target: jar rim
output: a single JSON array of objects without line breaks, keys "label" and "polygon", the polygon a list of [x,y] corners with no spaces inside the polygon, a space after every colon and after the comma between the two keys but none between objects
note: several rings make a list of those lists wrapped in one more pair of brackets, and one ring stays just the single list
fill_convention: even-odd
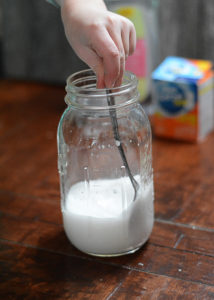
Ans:
[{"label": "jar rim", "polygon": [[95,72],[91,69],[86,69],[74,73],[67,78],[66,83],[66,91],[71,93],[74,92],[76,93],[85,91],[86,92],[92,92],[96,94],[97,97],[99,95],[97,94],[102,94],[107,92],[111,92],[111,94],[118,93],[118,90],[126,90],[130,88],[136,87],[138,83],[138,80],[135,74],[129,71],[125,71],[124,73],[124,77],[126,80],[122,83],[120,87],[104,88],[97,89],[96,87],[92,88],[92,87],[79,86],[76,84],[80,84],[80,81],[84,79],[88,80],[90,79],[96,81],[96,76]]},{"label": "jar rim", "polygon": [[[96,87],[97,80],[95,72],[91,69],[87,69],[75,73],[69,76],[67,80],[65,102],[70,106],[81,109],[98,110],[123,107],[131,104],[137,101],[139,94],[137,90],[138,78],[131,72],[127,71],[124,73],[122,85],[118,87],[98,89]],[[111,99],[111,105],[107,104],[106,99]]]}]

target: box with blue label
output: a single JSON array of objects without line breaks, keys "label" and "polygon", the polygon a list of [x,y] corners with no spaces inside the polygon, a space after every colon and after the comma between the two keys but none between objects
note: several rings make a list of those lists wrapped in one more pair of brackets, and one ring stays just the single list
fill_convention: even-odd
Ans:
[{"label": "box with blue label", "polygon": [[213,130],[214,118],[213,87],[213,83],[214,75],[212,63],[210,61],[202,60],[196,60],[177,57],[167,57],[152,74],[153,85],[154,109],[154,113],[152,118],[153,128],[155,135],[163,137],[189,141],[198,141],[203,139]]}]

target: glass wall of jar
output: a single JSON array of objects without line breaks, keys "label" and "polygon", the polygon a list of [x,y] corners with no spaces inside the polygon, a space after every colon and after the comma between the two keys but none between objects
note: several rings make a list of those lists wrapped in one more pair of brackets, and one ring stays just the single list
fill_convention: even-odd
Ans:
[{"label": "glass wall of jar", "polygon": [[150,235],[153,225],[153,183],[151,137],[151,128],[147,117],[138,101],[137,80],[134,74],[126,71],[122,84],[119,88],[105,89],[96,89],[96,77],[92,70],[86,70],[74,74],[68,78],[67,83],[65,100],[68,106],[61,118],[58,129],[58,164],[61,188],[61,206],[65,231],[72,244],[80,250],[91,255],[104,256],[115,256],[134,252],[146,242]]}]

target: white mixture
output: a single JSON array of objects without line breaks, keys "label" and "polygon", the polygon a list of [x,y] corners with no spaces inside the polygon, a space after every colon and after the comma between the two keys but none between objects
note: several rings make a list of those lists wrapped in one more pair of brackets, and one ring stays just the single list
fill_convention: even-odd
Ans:
[{"label": "white mixture", "polygon": [[70,241],[79,249],[87,253],[105,255],[125,253],[138,247],[145,243],[151,233],[153,225],[153,185],[152,183],[144,189],[141,188],[138,192],[138,196],[134,202],[134,190],[128,177],[111,180],[100,180],[90,181],[90,185],[84,182],[80,182],[72,186],[67,196],[65,206],[63,210],[63,218],[65,231]]}]

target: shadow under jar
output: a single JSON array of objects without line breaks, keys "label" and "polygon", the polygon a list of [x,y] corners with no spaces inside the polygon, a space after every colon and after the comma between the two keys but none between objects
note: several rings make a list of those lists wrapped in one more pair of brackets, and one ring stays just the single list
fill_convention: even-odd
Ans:
[{"label": "shadow under jar", "polygon": [[141,106],[138,102],[137,80],[134,74],[126,71],[121,87],[109,89],[96,89],[96,77],[92,70],[86,70],[71,75],[67,81],[65,100],[68,106],[61,118],[58,128],[58,165],[60,177],[61,193],[61,205],[64,227],[67,237],[74,246],[85,253],[97,256],[117,256],[132,253],[139,249],[148,239],[152,230],[154,218],[153,199],[153,182],[151,136],[151,129],[149,121]]}]

